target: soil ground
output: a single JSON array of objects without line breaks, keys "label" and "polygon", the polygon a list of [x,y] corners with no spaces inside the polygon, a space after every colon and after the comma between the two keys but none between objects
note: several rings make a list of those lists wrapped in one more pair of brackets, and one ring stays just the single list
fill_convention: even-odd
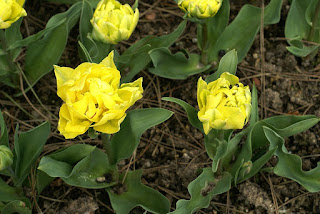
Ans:
[{"label": "soil ground", "polygon": [[[147,131],[142,137],[141,142],[135,154],[131,159],[121,162],[119,166],[120,170],[135,169],[143,169],[143,183],[162,192],[171,201],[173,210],[178,199],[189,198],[187,186],[197,175],[200,168],[209,167],[211,163],[204,150],[203,135],[192,127],[188,122],[185,112],[178,106],[161,100],[161,97],[170,96],[182,99],[196,107],[196,83],[200,75],[193,76],[185,80],[175,81],[162,78],[152,75],[146,70],[137,75],[144,77],[144,96],[133,108],[152,107],[160,107],[169,109],[175,113],[170,120]],[[320,73],[319,54],[312,60],[298,58],[289,53],[286,49],[287,44],[284,37],[284,27],[289,5],[285,0],[282,7],[281,20],[278,24],[265,27],[263,36],[258,35],[246,58],[239,64],[237,74],[243,83],[252,86],[255,82],[259,92],[261,117],[267,117],[275,115],[290,114],[299,115],[314,114],[320,117],[320,101],[319,97],[320,85]],[[309,193],[305,189],[295,182],[269,173],[262,172],[247,181],[241,184],[224,194],[214,197],[209,208],[201,210],[197,213],[320,213],[320,193]],[[61,179],[57,179],[39,195],[38,203],[34,198],[34,188],[24,190],[33,202],[33,213],[113,213],[107,194],[104,190],[90,190],[68,186]],[[130,40],[123,42],[116,47],[121,53],[136,41],[147,35],[159,36],[172,32],[182,20],[182,13],[172,0],[139,0],[140,21]],[[11,136],[17,122],[22,130],[29,130],[45,120],[37,111],[46,114],[46,110],[38,103],[32,93],[28,91],[26,95],[34,105],[32,107],[23,96],[16,99],[18,103],[33,115],[33,119],[24,114],[15,104],[1,96],[0,102]],[[303,157],[303,170],[309,170],[315,167],[320,159],[320,124],[305,132],[287,139],[286,144],[289,151]],[[59,4],[35,1],[27,1],[26,8],[28,15],[23,22],[22,29],[25,36],[30,35],[44,28],[46,22],[52,15],[67,10],[68,6]],[[53,115],[58,116],[59,107],[62,103],[60,99],[56,94],[56,82],[53,71],[40,80],[35,86],[35,91],[45,106]],[[57,119],[48,114],[52,124],[52,132],[42,155],[47,154],[61,148],[78,143],[77,140],[67,141],[56,130]],[[77,38],[78,34],[76,27],[71,33],[67,47],[59,63],[62,66],[76,67],[80,62],[77,50]],[[190,52],[197,52],[197,47],[195,42],[196,34],[196,25],[188,22],[187,29],[180,39],[172,46],[172,50],[186,49]],[[231,0],[231,19],[233,19],[240,9],[248,1],[241,1]],[[84,135],[83,140],[87,143],[101,147],[102,143],[100,139],[92,140]],[[272,166],[276,163],[276,159],[272,159],[266,166]],[[144,213],[141,209],[137,208],[130,213]],[[11,89],[2,86],[1,89],[11,93]],[[260,5],[260,1],[249,1],[253,4]],[[261,47],[261,37],[264,41]],[[263,66],[265,71],[261,72]]]}]

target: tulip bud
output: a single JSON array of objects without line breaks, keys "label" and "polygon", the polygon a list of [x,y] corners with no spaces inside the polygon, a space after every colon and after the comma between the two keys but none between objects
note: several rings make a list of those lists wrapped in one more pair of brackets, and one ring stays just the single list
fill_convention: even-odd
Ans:
[{"label": "tulip bud", "polygon": [[223,0],[179,0],[178,2],[178,6],[186,13],[188,17],[198,18],[201,19],[213,17],[218,11],[220,8]]},{"label": "tulip bud", "polygon": [[139,10],[136,8],[134,13],[132,8],[127,4],[123,5],[117,1],[113,0],[101,0],[98,5],[91,20],[93,27],[92,38],[101,42],[111,44],[116,44],[121,41],[129,39],[136,26],[138,22],[139,16]]},{"label": "tulip bud", "polygon": [[249,118],[251,109],[251,93],[249,87],[244,85],[240,83],[238,77],[227,72],[225,72],[216,80],[208,84],[201,78],[198,79],[197,97],[199,108],[198,116],[199,120],[203,123],[203,127],[205,134],[208,134],[211,129],[225,130],[230,129],[242,129],[247,122]]},{"label": "tulip bud", "polygon": [[0,145],[0,171],[5,169],[10,166],[13,162],[13,154],[11,150],[6,146],[4,145]]},{"label": "tulip bud", "polygon": [[25,0],[0,0],[0,29],[5,29],[10,27],[12,23],[16,22],[19,18],[27,15],[26,11],[22,8],[23,4],[24,4]]}]

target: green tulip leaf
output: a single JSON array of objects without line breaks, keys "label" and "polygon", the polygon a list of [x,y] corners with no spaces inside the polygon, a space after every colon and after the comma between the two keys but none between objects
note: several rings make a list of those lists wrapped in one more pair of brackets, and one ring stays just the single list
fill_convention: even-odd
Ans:
[{"label": "green tulip leaf", "polygon": [[[227,26],[229,21],[230,11],[230,5],[229,0],[224,0],[222,3],[221,7],[217,13],[216,15],[211,18],[204,19],[201,21],[204,21],[207,29],[205,31],[207,35],[203,35],[203,26],[200,24],[197,25],[197,31],[198,45],[200,49],[204,49],[211,50],[215,45],[217,40]],[[205,42],[203,38],[207,38],[207,45]]]},{"label": "green tulip leaf", "polygon": [[191,214],[202,208],[207,208],[210,204],[211,199],[216,195],[226,192],[231,188],[231,183],[232,177],[229,173],[225,173],[219,178],[215,178],[211,168],[204,168],[202,173],[193,181],[188,185],[188,190],[191,196],[191,200],[186,200],[182,199],[178,201],[176,206],[176,210],[169,214]]},{"label": "green tulip leaf", "polygon": [[267,127],[263,127],[264,132],[266,137],[270,143],[269,150],[276,149],[275,154],[278,158],[278,162],[273,171],[277,175],[291,179],[299,183],[310,192],[316,192],[320,191],[320,162],[318,162],[317,167],[309,171],[302,171],[302,161],[300,157],[296,155],[289,153],[285,147],[284,140],[281,136],[271,129]]},{"label": "green tulip leaf", "polygon": [[7,184],[0,178],[0,201],[3,202],[9,202],[17,200],[22,200],[20,201],[28,202],[28,199],[23,196],[23,190],[19,188],[12,187]]},{"label": "green tulip leaf", "polygon": [[0,145],[4,145],[9,147],[9,141],[7,127],[6,125],[1,111],[0,112]]},{"label": "green tulip leaf", "polygon": [[211,75],[207,77],[205,81],[208,83],[216,80],[225,72],[229,72],[229,73],[234,75],[236,74],[238,61],[237,53],[235,50],[231,50],[222,57],[220,61],[219,66],[217,71]]},{"label": "green tulip leaf", "polygon": [[238,176],[236,180],[237,182],[235,183],[240,183],[250,178],[259,172],[264,165],[271,159],[275,152],[276,148],[275,148],[268,151],[257,160],[252,163],[250,160],[251,164],[251,165],[246,166],[242,165]]},{"label": "green tulip leaf", "polygon": [[[284,138],[289,137],[296,134],[306,130],[310,128],[319,122],[319,118],[315,116],[310,115],[300,116],[294,116],[283,115],[272,117],[262,120],[250,125],[246,130],[248,132],[246,142],[242,147],[240,152],[236,155],[236,160],[233,164],[230,172],[235,178],[235,182],[241,182],[255,174],[253,172],[257,171],[263,167],[263,164],[267,162],[268,157],[272,158],[272,152],[263,153],[255,152],[255,155],[253,157],[253,151],[259,151],[259,149],[269,145],[269,142],[264,133],[263,127],[267,127],[275,131],[279,135]],[[249,161],[253,161],[252,168],[252,172],[242,178],[237,179],[244,163]]]},{"label": "green tulip leaf", "polygon": [[[292,45],[287,47],[287,50],[294,55],[300,57],[305,57],[307,56],[319,48],[319,46],[317,45],[313,45],[309,46],[303,45],[303,47],[302,48],[295,46]],[[301,43],[302,45],[302,42]]]},{"label": "green tulip leaf", "polygon": [[160,48],[157,48],[150,51],[149,54],[155,68],[149,68],[149,72],[150,72],[158,76],[170,79],[177,79],[182,80],[187,78],[192,75],[203,72],[210,68],[212,65],[203,66],[200,62],[200,56],[196,54],[188,54],[188,52],[186,57],[182,52],[178,52],[173,55],[168,48],[164,47]]},{"label": "green tulip leaf", "polygon": [[22,201],[14,200],[16,201],[12,201],[4,206],[1,210],[1,213],[4,214],[32,214],[32,210],[25,206],[27,205]]},{"label": "green tulip leaf", "polygon": [[315,27],[313,28],[318,29],[320,28],[320,23],[318,19],[315,24],[314,22],[313,24],[313,19],[315,15],[317,7],[318,1],[319,0],[311,0],[309,4],[305,13],[305,19],[308,24],[311,27]]},{"label": "green tulip leaf", "polygon": [[[112,45],[106,44],[103,43],[92,39],[90,35],[91,35],[92,29],[92,25],[90,21],[92,19],[93,15],[93,6],[92,6],[90,1],[88,1],[84,0],[82,5],[80,18],[79,31],[80,37],[80,41],[83,45],[83,47],[82,48],[80,44],[80,56],[86,61],[90,62],[99,63],[108,55],[112,48]],[[87,59],[91,59],[90,61]],[[86,49],[87,53],[85,51]]]},{"label": "green tulip leaf", "polygon": [[49,176],[44,172],[40,170],[37,170],[36,179],[36,185],[37,193],[39,194],[52,182],[55,178]]},{"label": "green tulip leaf", "polygon": [[301,39],[306,39],[310,30],[310,27],[307,22],[305,18],[306,11],[308,7],[308,6],[311,1],[292,0],[292,2],[288,14],[285,25],[285,37],[288,39],[293,39],[298,37],[301,41]]},{"label": "green tulip leaf", "polygon": [[274,130],[278,134],[282,137],[289,137],[304,131],[310,128],[318,123],[320,119],[315,116],[311,115],[298,116],[290,115],[283,115],[279,116],[276,116],[265,119],[256,123],[254,127],[251,132],[252,132],[252,148],[255,149],[267,145],[268,143],[263,131],[262,126],[266,126]]},{"label": "green tulip leaf", "polygon": [[[117,182],[118,178],[118,174],[115,166],[110,164],[108,156],[103,152],[99,149],[95,147],[87,145],[74,145],[63,150],[44,157],[40,161],[38,169],[44,172],[51,177],[59,177],[65,182],[70,185],[79,187],[95,189],[101,188],[105,188],[113,185]],[[106,176],[112,178],[109,180],[104,180]],[[99,179],[103,179],[100,183]]]},{"label": "green tulip leaf", "polygon": [[[119,58],[115,58],[115,62],[117,63],[117,68],[122,71],[128,67],[130,72],[122,78],[122,82],[130,82],[133,77],[147,66],[151,61],[149,54],[150,51],[156,48],[164,47],[168,47],[172,45],[180,36],[183,32],[186,26],[186,21],[183,21],[171,34],[165,35],[158,37],[149,36],[140,40],[133,45],[128,48]],[[130,59],[128,63],[123,64],[118,62],[127,61]],[[140,49],[144,49],[144,51],[140,51]],[[133,56],[135,60],[131,60]]]},{"label": "green tulip leaf", "polygon": [[16,42],[22,39],[22,35],[20,29],[20,28],[23,18],[20,18],[17,22],[13,23],[10,27],[5,30],[5,35],[6,39],[7,51],[11,52],[12,60],[14,60],[18,57],[21,52],[21,48],[19,47],[13,48],[15,49],[10,49],[10,46]]},{"label": "green tulip leaf", "polygon": [[111,205],[117,214],[128,214],[134,207],[140,206],[149,212],[159,214],[165,214],[169,212],[170,208],[170,203],[168,199],[160,193],[153,189],[142,184],[141,185],[141,181],[142,170],[137,170],[135,171],[129,171],[125,179],[124,184],[122,184],[124,191],[120,193],[115,191],[116,186],[112,188],[108,188],[107,191],[110,198]]},{"label": "green tulip leaf", "polygon": [[[54,23],[50,26],[48,26],[43,30],[42,30],[36,34],[30,36],[24,39],[22,39],[22,37],[18,40],[17,40],[8,47],[9,50],[21,47],[27,46],[32,43],[43,38],[46,34],[47,33],[51,31],[62,24],[66,21],[66,18],[62,19],[61,20]],[[20,28],[19,29],[20,31]]]},{"label": "green tulip leaf", "polygon": [[[293,0],[286,20],[285,29],[285,37],[288,39],[290,46],[286,49],[294,55],[300,57],[305,57],[317,50],[319,47],[319,45],[305,45],[301,40],[308,40],[318,42],[320,41],[319,32],[314,33],[314,35],[310,35],[311,27],[313,24],[312,22],[318,0],[301,1]],[[315,29],[319,27],[320,21],[316,21],[315,25],[316,23]]]},{"label": "green tulip leaf", "polygon": [[121,160],[130,157],[139,144],[141,135],[148,129],[165,121],[171,117],[173,113],[165,109],[155,108],[151,108],[149,109],[143,109],[133,110],[128,113],[125,119],[122,123],[120,127],[120,131],[113,135],[110,144],[110,153],[111,157],[110,159],[113,164],[117,163]]},{"label": "green tulip leaf", "polygon": [[[212,51],[208,51],[209,62],[217,61],[219,57],[218,56],[219,51],[223,50],[227,51],[235,49],[238,54],[238,62],[241,62],[244,58],[252,45],[256,35],[259,32],[261,19],[261,9],[248,4],[243,6],[238,14],[231,24],[227,26],[218,39],[214,47],[210,49]],[[265,7],[264,12],[264,25],[274,24],[280,21],[280,13],[282,4],[282,0],[271,0],[269,4]]]},{"label": "green tulip leaf", "polygon": [[18,130],[16,130],[14,138],[14,147],[16,156],[15,167],[15,176],[19,179],[15,183],[16,186],[20,186],[28,175],[32,166],[36,161],[42,151],[45,144],[50,133],[50,123],[46,122],[29,131],[18,134]]},{"label": "green tulip leaf", "polygon": [[25,74],[32,87],[42,76],[43,76],[52,70],[54,64],[58,63],[59,60],[65,48],[70,30],[75,26],[79,19],[82,3],[80,2],[75,4],[71,7],[66,12],[55,15],[48,21],[46,28],[49,28],[64,19],[67,20],[61,24],[57,27],[45,34],[41,40],[36,41],[29,45],[26,52],[25,65]]},{"label": "green tulip leaf", "polygon": [[198,111],[192,106],[184,101],[181,100],[176,98],[169,97],[165,97],[161,99],[169,102],[173,102],[181,106],[185,111],[187,113],[188,119],[191,125],[203,132],[203,126],[201,122],[198,118],[197,113],[198,115]]},{"label": "green tulip leaf", "polygon": [[220,140],[218,136],[225,130],[218,130],[212,129],[207,136],[206,134],[204,139],[206,151],[209,157],[213,162],[212,163],[212,171],[215,172],[217,171],[219,163],[221,159],[221,158],[225,156],[228,150],[228,144],[226,140]]}]

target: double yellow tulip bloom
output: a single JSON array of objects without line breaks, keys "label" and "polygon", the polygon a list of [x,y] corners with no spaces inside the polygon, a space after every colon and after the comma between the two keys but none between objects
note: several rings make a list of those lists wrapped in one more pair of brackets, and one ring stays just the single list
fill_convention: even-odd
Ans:
[{"label": "double yellow tulip bloom", "polygon": [[215,81],[211,82],[208,84],[201,78],[198,80],[197,97],[199,108],[198,116],[199,120],[203,123],[203,127],[205,134],[209,133],[211,129],[217,129],[221,130],[232,129],[242,129],[247,122],[249,118],[251,110],[251,93],[249,87],[244,85],[240,83],[238,77],[227,72],[225,72]]},{"label": "double yellow tulip bloom", "polygon": [[58,127],[59,132],[68,139],[73,138],[84,133],[91,127],[100,132],[111,134],[119,131],[121,122],[125,119],[126,115],[125,111],[137,101],[142,98],[142,78],[130,83],[120,84],[120,73],[117,69],[113,61],[114,52],[111,52],[100,64],[92,63],[83,63],[74,69],[67,67],[54,66],[54,69],[57,81],[57,94],[64,102],[60,109]]},{"label": "double yellow tulip bloom", "polygon": [[26,0],[0,0],[0,29],[5,29],[10,27],[12,23],[16,22],[19,18],[27,15],[27,14],[23,7],[22,7],[25,1]]},{"label": "double yellow tulip bloom", "polygon": [[91,23],[93,27],[92,38],[101,42],[111,44],[116,44],[121,41],[129,39],[136,26],[138,22],[139,16],[139,10],[136,8],[134,13],[131,7],[127,4],[123,5],[117,1],[113,0],[102,0],[98,4],[93,16]]},{"label": "double yellow tulip bloom", "polygon": [[186,12],[188,17],[198,18],[201,19],[213,17],[218,11],[220,8],[223,0],[179,0],[178,2],[178,6],[185,12]]}]

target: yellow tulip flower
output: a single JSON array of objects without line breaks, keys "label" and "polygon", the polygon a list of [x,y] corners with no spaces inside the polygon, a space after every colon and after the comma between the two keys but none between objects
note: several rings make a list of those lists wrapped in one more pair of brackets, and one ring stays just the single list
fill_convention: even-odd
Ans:
[{"label": "yellow tulip flower", "polygon": [[11,150],[6,146],[4,145],[0,145],[0,171],[5,169],[11,165],[12,165],[13,161],[13,154]]},{"label": "yellow tulip flower", "polygon": [[211,129],[217,129],[221,130],[232,129],[242,129],[247,122],[249,118],[251,109],[251,93],[249,87],[244,85],[240,83],[238,77],[227,72],[225,72],[216,80],[208,84],[201,78],[199,78],[197,87],[197,97],[199,108],[198,116],[199,120],[203,123],[203,127],[205,134],[209,133]]},{"label": "yellow tulip flower", "polygon": [[5,29],[10,27],[12,23],[16,22],[19,18],[27,15],[27,14],[23,7],[22,7],[25,1],[26,0],[0,0],[0,29]]},{"label": "yellow tulip flower", "polygon": [[101,0],[97,6],[91,21],[93,27],[92,38],[105,43],[112,44],[116,44],[121,41],[129,39],[136,26],[138,22],[139,16],[139,10],[136,8],[134,13],[131,7],[127,4],[123,5],[115,0]]},{"label": "yellow tulip flower", "polygon": [[126,115],[125,111],[137,101],[142,98],[142,78],[131,83],[127,83],[120,85],[120,73],[117,69],[113,61],[113,50],[103,61],[98,64],[94,63],[83,63],[74,69],[65,67],[54,66],[55,73],[57,81],[57,94],[65,103],[61,106],[59,116],[58,129],[67,139],[74,138],[79,135],[84,133],[91,127],[100,132],[111,134],[115,133],[119,131],[121,122],[123,121]]},{"label": "yellow tulip flower", "polygon": [[178,2],[178,6],[185,12],[186,12],[188,17],[192,17],[201,19],[213,17],[218,11],[220,8],[223,0],[179,0]]}]

